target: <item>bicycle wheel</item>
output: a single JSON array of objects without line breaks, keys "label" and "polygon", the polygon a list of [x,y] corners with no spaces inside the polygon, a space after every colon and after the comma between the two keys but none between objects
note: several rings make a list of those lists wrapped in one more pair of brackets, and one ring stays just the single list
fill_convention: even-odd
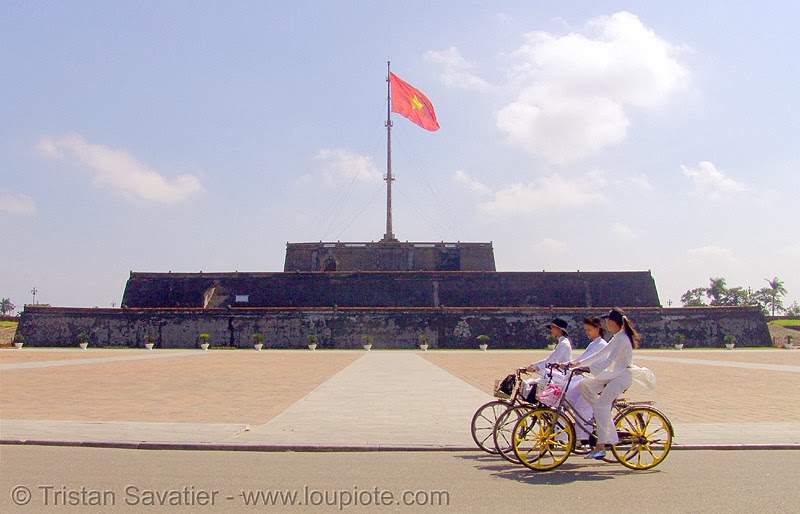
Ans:
[{"label": "bicycle wheel", "polygon": [[476,444],[484,451],[491,454],[496,454],[497,451],[493,444],[492,438],[495,424],[499,416],[511,407],[510,403],[500,400],[494,400],[485,404],[478,408],[473,417],[471,423],[471,431],[472,437]]},{"label": "bicycle wheel", "polygon": [[511,462],[519,464],[520,462],[514,453],[513,448],[513,430],[518,421],[535,407],[526,404],[514,407],[509,409],[500,415],[495,425],[493,433],[493,440],[495,448],[502,457]]},{"label": "bicycle wheel", "polygon": [[537,408],[523,416],[514,427],[512,440],[515,454],[522,464],[531,469],[538,471],[544,471],[553,469],[565,462],[574,446],[575,440],[574,428],[570,420],[562,413],[557,413],[551,409]]},{"label": "bicycle wheel", "polygon": [[651,407],[634,407],[623,412],[617,418],[615,423],[619,439],[619,443],[611,448],[616,459],[626,467],[636,470],[646,470],[654,467],[664,460],[671,447],[673,432],[671,424],[664,414]]}]

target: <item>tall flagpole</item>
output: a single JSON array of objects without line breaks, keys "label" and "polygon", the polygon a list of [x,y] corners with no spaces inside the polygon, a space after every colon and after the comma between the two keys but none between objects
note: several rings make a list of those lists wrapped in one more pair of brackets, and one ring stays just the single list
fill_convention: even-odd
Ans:
[{"label": "tall flagpole", "polygon": [[392,183],[394,179],[392,175],[391,156],[391,129],[392,125],[391,116],[391,95],[390,66],[390,61],[387,61],[387,119],[385,125],[387,129],[387,172],[385,178],[386,182],[387,194],[386,223],[386,232],[383,239],[384,242],[393,241],[397,241],[392,230],[392,200],[391,191]]}]

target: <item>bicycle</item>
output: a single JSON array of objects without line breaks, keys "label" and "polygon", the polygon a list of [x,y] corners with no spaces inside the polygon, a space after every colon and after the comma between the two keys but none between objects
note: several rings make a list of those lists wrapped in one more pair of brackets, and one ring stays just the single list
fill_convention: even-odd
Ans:
[{"label": "bicycle", "polygon": [[[575,373],[586,372],[585,367],[569,370],[564,388],[553,406],[536,408],[524,415],[514,426],[512,440],[515,455],[523,465],[536,471],[552,470],[564,463],[575,448],[575,419],[587,425],[593,425],[593,421],[582,418],[565,396]],[[619,442],[610,449],[617,461],[630,469],[639,470],[651,469],[663,461],[669,452],[674,434],[672,424],[664,414],[653,407],[650,402],[632,402],[622,398],[614,401],[614,407],[617,411],[614,420]]]},{"label": "bicycle", "polygon": [[[471,432],[474,442],[484,451],[491,454],[503,453],[498,449],[494,440],[494,432],[499,418],[508,411],[521,406],[532,408],[532,404],[521,394],[521,374],[525,372],[524,367],[515,371],[513,386],[509,392],[502,392],[499,379],[495,385],[494,394],[497,399],[486,403],[477,409],[471,420]],[[503,447],[508,451],[511,446]]]},{"label": "bicycle", "polygon": [[[516,424],[524,415],[538,407],[543,407],[544,405],[536,399],[535,394],[538,388],[547,386],[552,380],[552,369],[550,369],[544,377],[535,385],[528,398],[526,398],[520,403],[509,408],[498,417],[493,430],[493,441],[496,452],[502,457],[510,462],[517,463],[522,463],[515,454],[513,450],[513,430]],[[519,372],[525,372],[523,367]],[[535,396],[530,397],[531,393]]]}]

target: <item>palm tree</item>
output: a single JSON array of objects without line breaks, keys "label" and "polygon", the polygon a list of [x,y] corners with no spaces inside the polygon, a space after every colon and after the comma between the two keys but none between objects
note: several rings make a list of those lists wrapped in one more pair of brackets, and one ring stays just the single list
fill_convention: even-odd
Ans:
[{"label": "palm tree", "polygon": [[2,315],[13,314],[16,307],[10,300],[9,298],[2,298],[0,301],[0,312],[2,312]]},{"label": "palm tree", "polygon": [[721,300],[724,298],[727,291],[725,278],[719,277],[719,278],[710,278],[710,284],[706,291],[707,296],[711,299],[710,305],[715,306],[721,305]]},{"label": "palm tree", "polygon": [[771,305],[772,316],[774,316],[776,309],[780,312],[780,311],[784,310],[780,296],[785,296],[787,292],[783,283],[778,277],[774,277],[773,280],[765,279],[769,283],[769,288],[766,292],[769,297],[769,302]]},{"label": "palm tree", "polygon": [[770,288],[774,290],[781,295],[787,294],[783,281],[777,277],[774,277],[772,281],[765,279],[769,283]]}]

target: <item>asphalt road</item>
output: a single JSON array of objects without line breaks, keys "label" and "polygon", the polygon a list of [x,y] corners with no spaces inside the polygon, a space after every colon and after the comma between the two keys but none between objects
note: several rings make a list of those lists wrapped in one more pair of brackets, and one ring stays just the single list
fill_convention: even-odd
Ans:
[{"label": "asphalt road", "polygon": [[0,446],[0,512],[368,512],[500,512],[515,511],[633,512],[776,513],[797,512],[800,505],[800,451],[673,451],[659,467],[647,472],[632,472],[615,463],[589,462],[576,455],[554,472],[536,473],[479,452],[395,452],[281,453],[143,450],[32,446]]}]

